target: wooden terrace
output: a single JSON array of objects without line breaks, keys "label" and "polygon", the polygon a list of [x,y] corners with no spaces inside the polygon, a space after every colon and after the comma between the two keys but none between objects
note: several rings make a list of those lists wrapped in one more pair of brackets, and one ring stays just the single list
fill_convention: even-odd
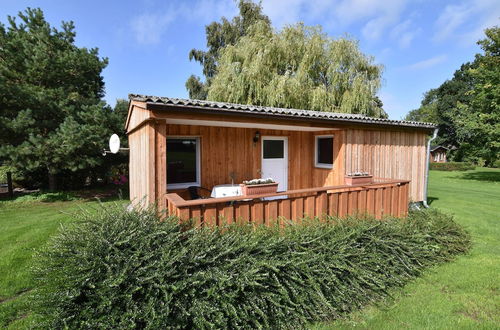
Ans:
[{"label": "wooden terrace", "polygon": [[327,216],[344,217],[350,215],[363,214],[374,215],[378,220],[386,216],[405,217],[408,211],[409,193],[409,180],[375,179],[373,183],[360,185],[342,185],[293,190],[270,194],[190,200],[185,200],[176,193],[166,193],[166,203],[169,214],[178,216],[183,221],[193,220],[198,225],[206,225],[211,226],[241,222],[269,225],[280,220],[300,221],[300,219],[316,217],[322,219]]}]

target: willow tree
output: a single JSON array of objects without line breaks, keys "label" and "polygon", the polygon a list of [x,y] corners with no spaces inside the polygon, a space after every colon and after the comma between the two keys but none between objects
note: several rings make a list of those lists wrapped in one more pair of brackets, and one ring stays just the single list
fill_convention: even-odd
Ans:
[{"label": "willow tree", "polygon": [[212,80],[208,93],[208,100],[280,107],[363,114],[378,117],[387,116],[377,101],[376,94],[380,86],[382,66],[374,64],[373,57],[362,54],[356,41],[346,38],[333,39],[323,33],[320,27],[308,27],[301,24],[286,27],[280,31],[276,31],[266,24],[257,23],[250,27],[246,36],[241,37],[237,43],[227,46],[221,51],[217,73]]},{"label": "willow tree", "polygon": [[202,81],[199,76],[191,75],[186,82],[185,85],[189,93],[189,98],[202,99],[206,99],[207,94],[207,90],[210,85],[211,81],[217,70],[219,51],[228,45],[234,45],[242,36],[246,35],[248,28],[259,21],[268,26],[272,25],[269,18],[262,13],[262,8],[261,3],[255,3],[251,0],[238,0],[239,15],[238,15],[229,20],[222,16],[221,22],[213,22],[206,26],[206,32],[207,50],[192,49],[189,54],[189,59],[199,62],[203,67],[203,74],[206,81]]}]

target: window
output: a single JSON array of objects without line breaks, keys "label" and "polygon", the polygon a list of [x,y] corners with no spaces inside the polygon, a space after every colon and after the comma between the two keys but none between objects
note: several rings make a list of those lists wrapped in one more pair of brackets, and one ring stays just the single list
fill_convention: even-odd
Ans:
[{"label": "window", "polygon": [[274,159],[276,158],[280,159],[284,158],[284,140],[274,140],[264,139],[263,142],[263,158],[266,159]]},{"label": "window", "polygon": [[333,135],[329,135],[325,136],[315,136],[315,166],[322,168],[333,168]]},{"label": "window", "polygon": [[167,137],[167,183],[168,189],[172,189],[185,188],[191,186],[200,186],[200,147],[199,138],[195,137]]}]

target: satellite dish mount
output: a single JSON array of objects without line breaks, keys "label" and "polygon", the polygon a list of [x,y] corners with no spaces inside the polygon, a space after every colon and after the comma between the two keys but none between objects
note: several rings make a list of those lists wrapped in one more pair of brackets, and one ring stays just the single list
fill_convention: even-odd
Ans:
[{"label": "satellite dish mount", "polygon": [[116,134],[112,134],[109,140],[109,150],[104,150],[103,152],[103,156],[105,156],[109,153],[117,154],[119,151],[127,151],[130,149],[128,148],[121,148],[120,145],[120,139],[118,135]]}]

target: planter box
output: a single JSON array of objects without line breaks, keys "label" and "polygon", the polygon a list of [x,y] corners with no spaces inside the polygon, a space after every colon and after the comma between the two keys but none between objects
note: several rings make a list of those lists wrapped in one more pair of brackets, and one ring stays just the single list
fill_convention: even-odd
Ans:
[{"label": "planter box", "polygon": [[277,193],[278,183],[269,183],[267,184],[262,184],[250,185],[240,184],[240,185],[242,189],[242,195],[245,196],[257,195],[266,194]]},{"label": "planter box", "polygon": [[348,185],[354,185],[365,184],[369,184],[373,182],[373,176],[371,175],[367,175],[369,176],[345,176],[345,184]]}]

